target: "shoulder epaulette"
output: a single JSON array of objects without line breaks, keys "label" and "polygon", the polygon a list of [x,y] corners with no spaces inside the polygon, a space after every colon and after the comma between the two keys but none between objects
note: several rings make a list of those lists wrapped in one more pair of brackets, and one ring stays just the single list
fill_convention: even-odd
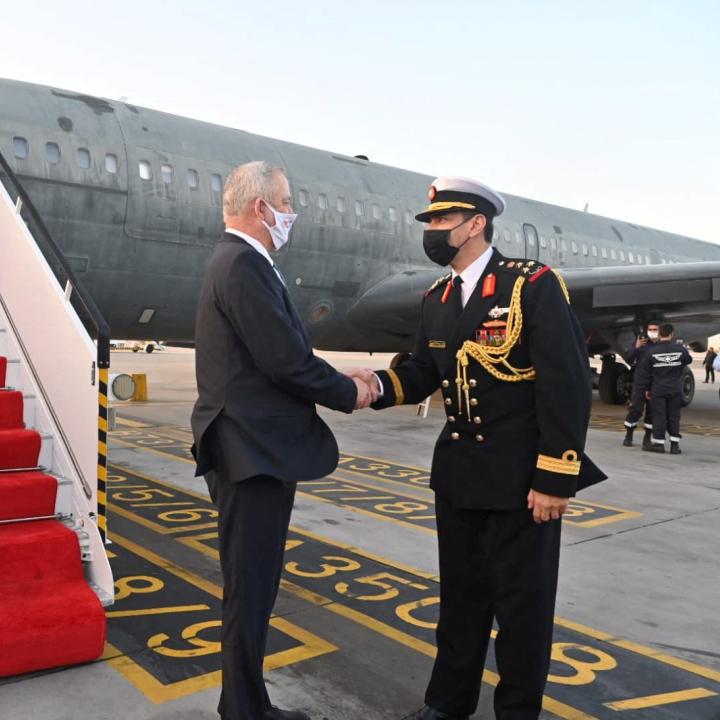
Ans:
[{"label": "shoulder epaulette", "polygon": [[534,282],[546,273],[552,270],[552,268],[539,261],[533,260],[521,259],[507,259],[499,262],[499,268],[517,276],[523,276],[530,282]]},{"label": "shoulder epaulette", "polygon": [[432,293],[439,287],[446,282],[452,277],[452,273],[444,276],[437,279],[428,289],[425,293],[425,297],[429,296]]}]

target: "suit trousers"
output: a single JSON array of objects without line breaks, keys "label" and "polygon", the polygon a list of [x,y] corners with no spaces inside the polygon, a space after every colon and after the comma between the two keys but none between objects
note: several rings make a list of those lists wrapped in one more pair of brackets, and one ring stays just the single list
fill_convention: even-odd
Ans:
[{"label": "suit trousers", "polygon": [[680,424],[682,405],[682,397],[679,393],[674,395],[667,395],[653,396],[653,442],[659,444],[665,442],[666,431],[671,441],[679,442],[680,438]]},{"label": "suit trousers", "polygon": [[560,548],[561,520],[536,525],[528,509],[515,511],[455,509],[447,501],[437,497],[436,504],[441,586],[440,616],[437,631],[438,652],[425,699],[427,705],[452,716],[468,716],[474,713],[478,702],[484,665],[494,617],[499,628],[494,647],[500,681],[495,691],[494,703],[497,720],[538,720],[549,667]]},{"label": "suit trousers", "polygon": [[213,501],[218,506],[219,552],[224,584],[223,590],[221,644],[222,688],[218,711],[222,720],[260,720],[271,706],[263,678],[263,668],[270,617],[277,596],[289,523],[295,494],[295,486],[269,476],[256,476],[232,483],[214,471],[205,476]]}]

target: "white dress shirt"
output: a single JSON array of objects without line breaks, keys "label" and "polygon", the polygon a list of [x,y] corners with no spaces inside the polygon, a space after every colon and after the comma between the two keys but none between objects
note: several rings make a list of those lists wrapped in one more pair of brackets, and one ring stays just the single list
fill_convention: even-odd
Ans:
[{"label": "white dress shirt", "polygon": [[462,306],[464,307],[475,289],[479,280],[486,268],[492,256],[493,251],[493,247],[491,246],[461,273],[456,273],[453,269],[452,274],[452,281],[459,274],[462,279],[462,283],[461,287],[462,293]]},{"label": "white dress shirt", "polygon": [[262,255],[268,261],[283,285],[285,285],[285,281],[278,268],[267,250],[259,241],[244,233],[238,230],[226,227],[225,232],[236,236],[246,241],[251,247]]}]

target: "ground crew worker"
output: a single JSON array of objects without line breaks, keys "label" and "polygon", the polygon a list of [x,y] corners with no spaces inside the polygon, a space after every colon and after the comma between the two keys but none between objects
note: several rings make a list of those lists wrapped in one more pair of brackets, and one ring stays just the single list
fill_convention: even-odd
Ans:
[{"label": "ground crew worker", "polygon": [[682,385],[683,367],[693,362],[690,354],[684,346],[674,341],[674,328],[670,323],[660,325],[660,340],[645,353],[638,368],[638,382],[650,390],[653,406],[653,425],[651,447],[642,449],[660,453],[665,453],[665,437],[667,431],[671,445],[670,454],[680,454],[680,423],[682,404]]},{"label": "ground crew worker", "polygon": [[586,345],[562,279],[541,262],[504,258],[492,245],[493,221],[506,207],[500,194],[473,180],[447,176],[433,181],[429,207],[416,218],[429,224],[422,241],[428,258],[442,266],[452,264],[452,272],[436,282],[426,293],[421,310],[421,323],[412,357],[395,368],[377,372],[380,395],[374,409],[420,402],[441,387],[447,421],[435,445],[430,484],[435,493],[441,585],[440,617],[437,632],[438,653],[425,698],[426,706],[409,717],[413,720],[464,720],[476,711],[493,617],[499,622],[495,653],[500,680],[494,695],[496,716],[505,720],[531,720],[539,717],[550,660],[562,514],[578,488],[606,478],[583,453],[591,403],[591,385]]},{"label": "ground crew worker", "polygon": [[633,445],[633,434],[640,418],[644,415],[644,435],[642,444],[644,448],[651,444],[652,426],[652,409],[651,400],[646,397],[646,392],[637,382],[637,366],[648,348],[659,340],[659,323],[653,320],[647,324],[647,334],[640,334],[633,345],[623,356],[626,361],[630,366],[635,368],[635,373],[633,379],[631,402],[625,421],[626,435],[623,441],[624,446],[629,447]]}]

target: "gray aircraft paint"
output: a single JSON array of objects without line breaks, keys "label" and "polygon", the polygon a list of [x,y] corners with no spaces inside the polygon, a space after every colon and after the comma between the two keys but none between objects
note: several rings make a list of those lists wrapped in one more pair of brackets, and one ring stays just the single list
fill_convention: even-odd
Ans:
[{"label": "gray aircraft paint", "polygon": [[[422,226],[412,218],[425,204],[432,177],[127,104],[21,82],[0,80],[0,147],[111,325],[114,336],[192,342],[196,300],[208,258],[222,231],[222,197],[214,175],[224,179],[231,167],[258,158],[287,167],[298,217],[289,245],[277,257],[317,348],[340,350],[403,351],[411,349],[422,292],[443,272],[424,257],[421,240]],[[686,341],[701,341],[720,329],[720,245],[504,194],[509,208],[496,223],[495,244],[504,255],[541,260],[563,271],[593,354],[621,349],[638,326],[653,316],[673,321]],[[14,157],[15,137],[27,140],[28,157]],[[78,151],[90,151],[90,168],[83,168],[78,161]],[[138,322],[146,309],[155,310],[149,323]],[[60,150],[59,162],[51,163],[56,150],[45,144],[54,142]],[[189,173],[197,174],[198,188],[190,187]]]}]

